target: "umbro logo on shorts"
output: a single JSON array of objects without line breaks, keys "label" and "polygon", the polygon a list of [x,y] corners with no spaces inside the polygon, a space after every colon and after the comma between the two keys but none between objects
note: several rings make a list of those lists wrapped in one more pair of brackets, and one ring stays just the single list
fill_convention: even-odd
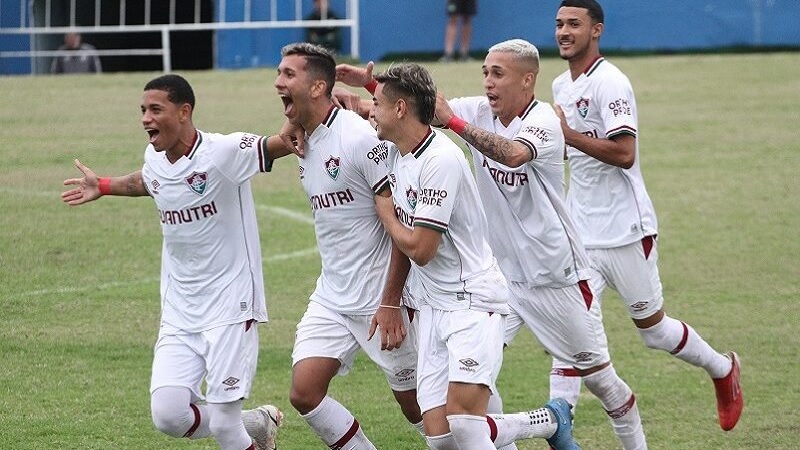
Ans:
[{"label": "umbro logo on shorts", "polygon": [[465,358],[458,361],[466,367],[471,368],[479,365],[480,364],[471,358]]},{"label": "umbro logo on shorts", "polygon": [[587,361],[591,358],[592,354],[589,352],[581,352],[574,355],[572,356],[579,362],[583,362]]},{"label": "umbro logo on shorts", "polygon": [[405,369],[401,370],[394,375],[397,377],[404,378],[409,376],[414,373],[414,369]]},{"label": "umbro logo on shorts", "polygon": [[222,383],[228,386],[234,386],[240,381],[238,378],[232,377],[230,377],[225,380]]}]

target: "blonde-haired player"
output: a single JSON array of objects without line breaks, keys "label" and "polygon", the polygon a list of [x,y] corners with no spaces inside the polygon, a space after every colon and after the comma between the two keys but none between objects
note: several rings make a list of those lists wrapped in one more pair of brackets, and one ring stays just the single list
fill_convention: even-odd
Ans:
[{"label": "blonde-haired player", "polygon": [[378,204],[380,218],[395,244],[413,263],[413,269],[425,293],[419,323],[418,397],[430,449],[442,450],[502,448],[518,439],[545,438],[555,449],[579,449],[572,436],[570,407],[563,399],[552,399],[545,407],[524,413],[486,416],[489,398],[497,393],[495,382],[502,363],[503,336],[509,291],[487,241],[489,229],[469,165],[460,148],[442,132],[431,128],[436,102],[436,89],[428,71],[416,64],[400,64],[375,77],[372,117],[380,139],[391,141],[387,163],[391,170],[393,202],[380,197]]}]

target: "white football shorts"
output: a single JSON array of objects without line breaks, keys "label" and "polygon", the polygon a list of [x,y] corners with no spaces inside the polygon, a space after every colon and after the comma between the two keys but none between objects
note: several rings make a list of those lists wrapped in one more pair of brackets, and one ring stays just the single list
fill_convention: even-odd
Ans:
[{"label": "white football shorts", "polygon": [[410,326],[408,314],[402,314],[408,333],[400,348],[389,351],[381,350],[381,340],[377,331],[371,340],[367,340],[373,315],[346,315],[333,311],[317,302],[310,301],[307,310],[297,326],[296,338],[292,355],[293,365],[301,360],[312,357],[324,357],[338,359],[341,364],[337,374],[344,375],[352,368],[358,349],[363,349],[367,356],[379,366],[383,371],[392,390],[402,392],[415,389],[417,376],[416,327]]},{"label": "white football shorts", "polygon": [[419,348],[417,397],[422,413],[446,404],[449,382],[457,382],[486,385],[493,393],[497,392],[495,383],[502,364],[503,354],[503,331],[505,327],[505,315],[471,310],[441,311],[424,304],[419,315]]},{"label": "white football shorts", "polygon": [[530,286],[524,283],[508,282],[513,297],[509,303],[511,311],[507,319],[505,342],[510,343],[523,325],[527,325],[548,353],[578,369],[588,369],[602,364],[610,360],[599,301],[593,296],[587,281],[581,282],[561,288]]},{"label": "white football shorts", "polygon": [[658,258],[657,243],[655,236],[648,236],[641,240],[621,247],[606,249],[591,249],[587,250],[593,270],[590,281],[592,290],[598,298],[602,298],[602,293],[607,285],[616,291],[622,299],[631,317],[635,319],[643,319],[653,315],[663,307],[663,292],[657,265]]},{"label": "white football shorts", "polygon": [[[196,333],[176,334],[161,334],[155,344],[150,393],[161,387],[171,386],[186,387],[192,391],[192,401],[205,400],[210,403],[227,403],[248,397],[256,373],[259,342],[256,321],[249,321],[235,324],[222,326]],[[206,384],[206,396],[202,395],[202,383],[205,377]]]}]

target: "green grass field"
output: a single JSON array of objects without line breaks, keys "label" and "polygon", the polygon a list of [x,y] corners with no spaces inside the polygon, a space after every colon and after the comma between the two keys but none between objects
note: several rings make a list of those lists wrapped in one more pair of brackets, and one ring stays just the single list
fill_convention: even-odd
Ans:
[{"label": "green grass field", "polygon": [[[800,287],[800,179],[799,108],[800,53],[609,58],[631,77],[639,104],[642,167],[659,216],[661,269],[667,312],[694,326],[717,350],[737,350],[743,362],[744,413],[735,431],[723,433],[717,423],[712,383],[705,373],[662,353],[646,350],[613,293],[604,298],[605,321],[617,370],[635,390],[651,449],[787,449],[800,447],[800,353]],[[160,435],[150,423],[148,390],[152,348],[158,328],[160,231],[156,212],[150,199],[106,198],[87,206],[70,208],[60,202],[61,180],[79,175],[71,160],[77,157],[103,175],[124,174],[140,167],[146,138],[139,121],[139,102],[143,85],[156,73],[0,78],[0,432],[0,449],[215,449],[215,442],[179,440]],[[294,328],[305,308],[319,269],[309,209],[298,182],[296,161],[288,158],[279,161],[271,174],[254,180],[269,296],[270,322],[261,327],[261,351],[257,381],[247,407],[274,402],[287,413],[278,443],[285,450],[325,449],[288,403]],[[274,70],[187,73],[198,98],[194,124],[205,131],[275,133],[282,121],[282,107],[273,89]],[[363,357],[349,376],[335,380],[331,394],[351,409],[379,449],[425,449],[423,441],[404,421],[380,373]],[[527,332],[507,350],[499,384],[509,411],[528,409],[546,402],[549,360]],[[598,401],[584,393],[577,410],[575,435],[585,449],[610,449],[619,446]],[[439,86],[448,96],[482,95],[480,64],[429,65]],[[544,59],[537,89],[540,99],[551,101],[550,81],[567,66],[559,59]],[[520,449],[543,449],[543,441],[520,443]]]}]

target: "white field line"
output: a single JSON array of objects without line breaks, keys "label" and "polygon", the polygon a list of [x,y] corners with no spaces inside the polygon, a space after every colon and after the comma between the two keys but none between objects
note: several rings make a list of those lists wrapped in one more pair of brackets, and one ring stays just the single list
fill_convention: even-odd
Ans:
[{"label": "white field line", "polygon": [[[104,283],[92,286],[63,287],[54,289],[45,289],[17,293],[11,297],[26,297],[55,294],[63,294],[111,289],[121,287],[159,282],[158,276],[136,280]],[[299,222],[309,225],[315,224],[312,217],[286,208],[257,204],[256,208]],[[273,255],[264,258],[264,263],[270,263],[311,256],[318,254],[317,246],[291,252]],[[60,194],[51,192],[23,190],[4,187],[0,187],[0,192],[21,196],[49,197],[58,200]]]}]

